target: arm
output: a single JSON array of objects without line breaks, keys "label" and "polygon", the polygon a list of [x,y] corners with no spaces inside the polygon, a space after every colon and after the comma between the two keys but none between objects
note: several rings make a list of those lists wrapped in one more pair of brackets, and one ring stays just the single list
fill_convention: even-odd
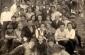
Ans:
[{"label": "arm", "polygon": [[38,38],[38,30],[37,28],[35,32],[36,38]]},{"label": "arm", "polygon": [[57,39],[58,35],[58,30],[57,32],[56,30],[55,35],[54,37],[57,42],[58,37]]},{"label": "arm", "polygon": [[11,55],[18,53],[20,50],[24,48],[22,45],[19,45],[19,46],[14,49],[14,50],[9,53]]}]

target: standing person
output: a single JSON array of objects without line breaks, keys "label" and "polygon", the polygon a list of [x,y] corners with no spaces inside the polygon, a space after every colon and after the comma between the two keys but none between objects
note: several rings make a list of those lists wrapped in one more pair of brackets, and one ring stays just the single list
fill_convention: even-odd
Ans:
[{"label": "standing person", "polygon": [[28,21],[28,25],[24,27],[23,26],[22,33],[22,37],[26,37],[30,42],[31,37],[32,39],[35,33],[34,27],[32,25],[32,21]]}]

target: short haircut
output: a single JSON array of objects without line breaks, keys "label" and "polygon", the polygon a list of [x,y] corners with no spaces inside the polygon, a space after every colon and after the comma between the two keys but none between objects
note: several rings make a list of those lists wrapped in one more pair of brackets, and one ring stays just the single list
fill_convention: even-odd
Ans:
[{"label": "short haircut", "polygon": [[72,26],[72,23],[70,22],[66,25],[68,26],[70,23]]},{"label": "short haircut", "polygon": [[16,16],[13,15],[11,18],[11,19],[14,18],[16,19]]}]

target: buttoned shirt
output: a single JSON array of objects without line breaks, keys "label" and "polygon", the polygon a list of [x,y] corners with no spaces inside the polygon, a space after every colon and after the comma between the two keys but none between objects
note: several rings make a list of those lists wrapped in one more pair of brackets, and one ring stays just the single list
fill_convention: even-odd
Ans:
[{"label": "buttoned shirt", "polygon": [[76,30],[72,29],[69,31],[68,29],[64,30],[66,31],[66,38],[73,39],[75,38],[75,31]]}]

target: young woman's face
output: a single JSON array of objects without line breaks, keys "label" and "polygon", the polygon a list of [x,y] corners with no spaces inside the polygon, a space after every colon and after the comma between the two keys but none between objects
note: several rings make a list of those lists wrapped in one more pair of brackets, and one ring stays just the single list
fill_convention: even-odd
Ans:
[{"label": "young woman's face", "polygon": [[22,15],[21,20],[24,21],[25,19],[24,15],[23,17]]},{"label": "young woman's face", "polygon": [[33,16],[32,18],[33,22],[35,20],[35,16]]},{"label": "young woman's face", "polygon": [[42,20],[42,16],[38,16],[38,20],[41,21]]}]

